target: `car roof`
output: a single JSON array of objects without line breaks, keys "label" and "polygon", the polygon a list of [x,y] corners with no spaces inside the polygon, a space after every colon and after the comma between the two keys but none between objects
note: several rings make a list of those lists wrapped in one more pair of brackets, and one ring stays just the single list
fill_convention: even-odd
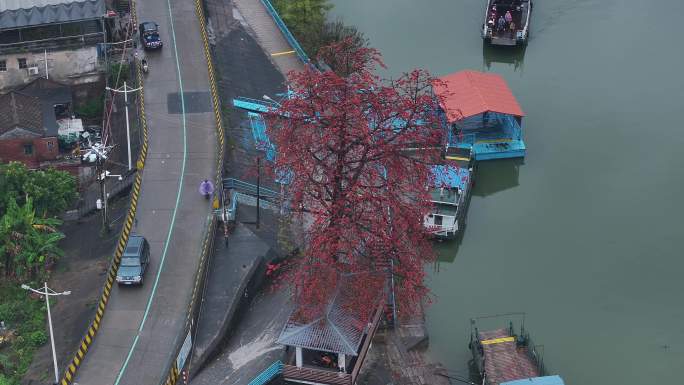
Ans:
[{"label": "car roof", "polygon": [[131,235],[127,243],[126,247],[124,251],[124,255],[129,256],[139,256],[139,251],[142,246],[144,241],[144,237],[137,235]]},{"label": "car roof", "polygon": [[153,22],[143,22],[141,25],[143,29],[148,30],[158,29],[157,28],[157,24]]}]

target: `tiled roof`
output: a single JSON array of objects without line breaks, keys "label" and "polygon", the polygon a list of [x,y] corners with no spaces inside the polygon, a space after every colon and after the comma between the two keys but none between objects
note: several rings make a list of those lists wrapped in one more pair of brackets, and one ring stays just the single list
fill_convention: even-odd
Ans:
[{"label": "tiled roof", "polygon": [[294,311],[277,340],[279,344],[305,348],[320,351],[356,356],[358,352],[369,323],[372,318],[372,312],[368,312],[367,316],[360,316],[361,312],[353,312],[347,305],[354,296],[354,285],[358,276],[352,274],[342,275],[334,298],[321,315],[306,323],[297,322]]},{"label": "tiled roof", "polygon": [[57,136],[59,128],[56,119],[54,106],[58,104],[72,104],[73,100],[72,95],[71,88],[67,85],[40,77],[17,90],[22,94],[37,97],[40,99],[42,106],[43,127],[47,136]]},{"label": "tiled roof", "polygon": [[22,94],[17,92],[10,92],[0,96],[0,137],[17,128],[28,131],[42,137],[45,133],[43,126],[41,102],[39,98]]}]

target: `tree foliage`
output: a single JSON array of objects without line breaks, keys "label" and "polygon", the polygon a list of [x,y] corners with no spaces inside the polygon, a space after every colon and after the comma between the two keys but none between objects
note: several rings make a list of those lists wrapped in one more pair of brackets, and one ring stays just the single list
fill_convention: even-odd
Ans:
[{"label": "tree foliage", "polygon": [[403,305],[404,313],[409,313],[429,293],[424,284],[424,264],[433,259],[432,248],[422,222],[430,207],[427,187],[430,177],[428,165],[434,162],[434,152],[414,149],[438,148],[441,142],[441,133],[430,86],[434,80],[425,70],[415,70],[391,81],[380,79],[375,73],[376,68],[383,65],[379,53],[371,48],[357,48],[350,39],[321,49],[318,60],[334,60],[345,76],[333,71],[319,72],[310,68],[290,75],[291,97],[267,115],[270,136],[277,147],[278,155],[274,166],[276,170],[288,170],[291,176],[288,191],[292,209],[306,224],[305,232],[307,243],[301,257],[293,261],[287,281],[293,283],[296,303],[315,309],[325,305],[331,297],[341,275],[350,273],[358,276],[356,306],[372,306],[379,279],[385,280],[387,276],[367,273],[387,270],[391,264],[396,284],[396,295]]},{"label": "tree foliage", "polygon": [[349,39],[354,46],[360,48],[367,46],[367,39],[356,27],[345,25],[340,18],[333,21],[328,21],[328,12],[332,7],[328,0],[275,0],[273,3],[280,16],[306,52],[316,58],[319,48],[338,42]]},{"label": "tree foliage", "polygon": [[41,218],[36,216],[30,196],[24,205],[20,206],[13,200],[9,200],[6,212],[0,219],[0,255],[3,261],[3,268],[5,277],[21,280],[34,279],[42,272],[45,265],[48,260],[62,255],[62,251],[58,246],[59,241],[65,236],[56,230],[61,221],[53,218]]},{"label": "tree foliage", "polygon": [[19,162],[0,165],[0,217],[5,211],[9,202],[13,201],[24,205],[27,201],[27,197],[31,197],[36,212],[41,216],[54,216],[64,211],[76,197],[76,179],[69,173],[52,169],[32,171],[27,169],[25,165]]},{"label": "tree foliage", "polygon": [[320,34],[326,21],[327,11],[333,7],[326,0],[275,0],[274,4],[280,16],[295,36],[306,52],[315,54],[321,44],[320,38]]}]

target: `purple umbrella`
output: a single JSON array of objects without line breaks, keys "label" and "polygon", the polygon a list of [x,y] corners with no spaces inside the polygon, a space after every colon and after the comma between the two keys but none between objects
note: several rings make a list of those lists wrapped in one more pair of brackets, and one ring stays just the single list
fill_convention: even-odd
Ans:
[{"label": "purple umbrella", "polygon": [[205,180],[200,184],[199,191],[202,195],[209,195],[213,193],[214,192],[214,188],[213,184],[209,181]]}]

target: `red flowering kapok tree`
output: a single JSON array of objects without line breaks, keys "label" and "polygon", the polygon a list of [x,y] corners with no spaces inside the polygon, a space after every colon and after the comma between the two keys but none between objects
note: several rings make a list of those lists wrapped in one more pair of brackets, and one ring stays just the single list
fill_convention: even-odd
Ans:
[{"label": "red flowering kapok tree", "polygon": [[369,48],[351,49],[347,41],[320,49],[319,61],[334,62],[336,71],[320,72],[312,68],[289,74],[291,96],[267,115],[269,135],[277,150],[275,169],[291,171],[287,190],[293,212],[300,215],[305,226],[306,244],[301,256],[292,262],[287,282],[293,284],[296,303],[315,309],[329,302],[342,274],[357,273],[359,278],[354,282],[357,306],[371,307],[387,275],[366,273],[385,270],[393,265],[396,298],[404,314],[409,313],[428,292],[424,284],[424,264],[434,259],[432,249],[422,221],[430,209],[427,187],[431,177],[428,166],[434,162],[435,149],[440,147],[442,130],[434,110],[436,103],[431,89],[434,79],[424,70],[415,70],[391,81],[383,80],[374,73],[383,64],[377,51]]}]

